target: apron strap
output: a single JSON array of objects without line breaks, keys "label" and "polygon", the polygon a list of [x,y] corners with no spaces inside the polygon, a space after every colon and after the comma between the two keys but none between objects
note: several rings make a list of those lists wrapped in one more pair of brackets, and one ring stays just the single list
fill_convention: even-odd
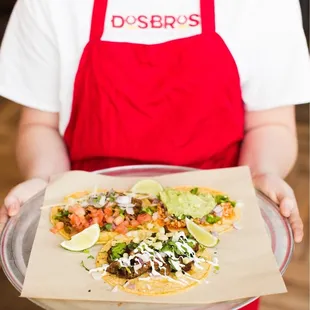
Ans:
[{"label": "apron strap", "polygon": [[202,29],[202,33],[207,32],[214,32],[216,31],[215,8],[215,0],[200,0],[200,4]]},{"label": "apron strap", "polygon": [[91,26],[90,37],[90,41],[99,40],[100,40],[103,34],[104,30],[105,20],[108,2],[108,0],[94,0],[94,4],[93,9]]}]

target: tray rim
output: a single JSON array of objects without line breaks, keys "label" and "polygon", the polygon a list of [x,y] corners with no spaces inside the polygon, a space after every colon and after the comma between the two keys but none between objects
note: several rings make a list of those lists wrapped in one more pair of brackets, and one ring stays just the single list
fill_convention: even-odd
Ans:
[{"label": "tray rim", "polygon": [[[267,201],[270,206],[272,206],[281,218],[287,230],[289,239],[289,246],[286,251],[284,262],[279,268],[282,275],[285,273],[291,261],[293,255],[294,249],[294,245],[293,234],[291,226],[288,220],[281,215],[278,206],[267,196],[259,190],[255,189],[257,195]],[[174,169],[178,173],[187,172],[191,171],[200,170],[194,168],[182,166],[160,165],[131,165],[125,166],[115,167],[97,170],[96,170],[91,173],[100,174],[107,174],[124,170],[152,170],[159,169],[166,170],[168,169],[173,171]],[[7,235],[14,225],[15,218],[10,218],[0,235],[0,262],[3,271],[9,281],[19,293],[22,289],[22,284],[14,277],[14,273],[9,270],[6,263],[4,258],[5,248],[6,242],[5,241]],[[242,302],[236,306],[233,310],[240,309],[248,305],[258,299],[260,297],[252,297]],[[43,194],[44,195],[45,190],[42,190],[30,198],[24,203],[30,203],[30,202]],[[38,300],[29,299],[32,303],[39,305],[40,307],[44,308]]]}]

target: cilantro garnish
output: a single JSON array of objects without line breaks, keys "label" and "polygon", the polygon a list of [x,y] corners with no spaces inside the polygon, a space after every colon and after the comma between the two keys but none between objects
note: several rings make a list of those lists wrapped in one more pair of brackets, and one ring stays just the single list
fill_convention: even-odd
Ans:
[{"label": "cilantro garnish", "polygon": [[126,244],[125,242],[123,243],[119,243],[112,247],[111,250],[111,258],[113,261],[118,259],[122,257],[125,252],[126,248]]},{"label": "cilantro garnish", "polygon": [[87,271],[89,271],[89,269],[85,266],[84,261],[81,261],[80,265]]},{"label": "cilantro garnish", "polygon": [[60,220],[64,218],[64,217],[68,217],[69,215],[69,211],[64,209],[63,210],[59,210],[55,216],[54,217],[55,220]]},{"label": "cilantro garnish", "polygon": [[194,195],[198,195],[198,187],[196,187],[192,189],[191,188],[190,193]]}]

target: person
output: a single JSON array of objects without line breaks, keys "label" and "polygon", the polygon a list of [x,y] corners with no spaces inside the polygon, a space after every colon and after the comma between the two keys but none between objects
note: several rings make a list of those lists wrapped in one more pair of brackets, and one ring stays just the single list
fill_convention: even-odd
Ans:
[{"label": "person", "polygon": [[[303,228],[293,191],[284,180],[296,161],[297,145],[294,105],[310,102],[310,64],[298,0],[229,0],[148,0],[69,0],[65,1],[33,0],[18,0],[5,33],[0,54],[0,95],[23,105],[18,134],[17,159],[26,181],[12,189],[5,199],[0,218],[3,227],[8,218],[17,214],[24,201],[46,186],[51,175],[74,169],[90,171],[116,166],[139,164],[163,164],[187,166],[204,169],[222,168],[243,165],[250,166],[254,185],[278,204],[284,217],[290,218],[296,243],[303,239]],[[243,309],[258,309],[257,301]]]}]

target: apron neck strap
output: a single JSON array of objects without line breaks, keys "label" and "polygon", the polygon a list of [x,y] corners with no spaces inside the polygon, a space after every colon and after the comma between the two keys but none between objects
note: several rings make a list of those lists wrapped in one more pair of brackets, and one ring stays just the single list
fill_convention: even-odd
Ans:
[{"label": "apron neck strap", "polygon": [[200,0],[200,4],[202,29],[202,33],[206,33],[215,32],[216,28],[215,11],[215,0]]},{"label": "apron neck strap", "polygon": [[[90,37],[90,40],[100,40],[104,31],[104,27],[107,8],[108,0],[94,0],[94,4],[92,17]],[[200,0],[201,19],[202,27],[202,32],[205,33],[215,32],[215,6],[214,4],[215,0]]]},{"label": "apron neck strap", "polygon": [[94,0],[94,4],[93,9],[91,26],[90,39],[91,41],[96,40],[100,40],[103,34],[104,30],[105,20],[108,2],[108,0]]}]

